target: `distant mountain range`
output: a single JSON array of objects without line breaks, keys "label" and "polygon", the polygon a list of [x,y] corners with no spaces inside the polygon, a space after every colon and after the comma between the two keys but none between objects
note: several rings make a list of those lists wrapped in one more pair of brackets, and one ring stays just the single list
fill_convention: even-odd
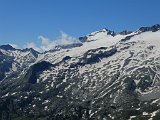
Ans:
[{"label": "distant mountain range", "polygon": [[160,120],[160,25],[158,24],[149,27],[142,27],[136,31],[124,31],[119,33],[106,29],[94,32],[79,38],[80,43],[76,43],[67,45],[57,45],[54,49],[40,53],[32,48],[27,48],[22,50],[14,48],[10,45],[1,45],[0,50],[0,120]]}]

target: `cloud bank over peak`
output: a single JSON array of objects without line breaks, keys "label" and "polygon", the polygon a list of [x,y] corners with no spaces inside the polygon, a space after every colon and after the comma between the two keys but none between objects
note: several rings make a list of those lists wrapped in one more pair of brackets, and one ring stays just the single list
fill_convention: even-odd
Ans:
[{"label": "cloud bank over peak", "polygon": [[39,48],[41,52],[46,51],[53,49],[56,45],[55,41],[54,40],[50,40],[44,36],[42,35],[38,36],[38,39],[41,40],[41,46],[40,44]]},{"label": "cloud bank over peak", "polygon": [[62,31],[60,32],[61,34],[59,38],[54,40],[50,40],[50,39],[42,35],[39,35],[38,38],[41,42],[41,44],[39,46],[34,43],[36,42],[31,42],[26,44],[26,45],[23,46],[23,48],[32,48],[40,52],[48,51],[49,50],[54,49],[56,46],[61,45],[59,46],[66,45],[67,45],[75,43],[82,43],[79,41],[80,40],[69,35]]},{"label": "cloud bank over peak", "polygon": [[59,39],[55,42],[59,45],[66,45],[75,43],[79,43],[81,42],[77,39],[67,34],[62,31],[61,30],[61,35],[60,39]]}]

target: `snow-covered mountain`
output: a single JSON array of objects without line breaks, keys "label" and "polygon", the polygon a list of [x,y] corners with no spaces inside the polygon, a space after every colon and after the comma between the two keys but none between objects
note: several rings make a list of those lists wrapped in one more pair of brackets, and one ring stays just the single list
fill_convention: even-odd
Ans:
[{"label": "snow-covered mountain", "polygon": [[125,31],[118,33],[105,29],[100,30],[79,38],[80,43],[63,46],[58,46],[54,49],[43,53],[40,53],[32,49],[26,49],[22,50],[14,48],[9,45],[4,45],[0,46],[0,118],[3,120],[26,120],[30,119],[33,120],[111,120],[160,120],[160,25],[158,24],[150,27],[142,27],[135,32]]}]

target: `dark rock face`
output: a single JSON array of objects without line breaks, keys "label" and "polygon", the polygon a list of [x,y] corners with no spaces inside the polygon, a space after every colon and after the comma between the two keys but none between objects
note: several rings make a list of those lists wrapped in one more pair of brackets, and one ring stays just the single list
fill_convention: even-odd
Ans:
[{"label": "dark rock face", "polygon": [[[107,51],[107,50],[103,52],[100,50],[104,50],[108,48],[100,48],[95,50],[90,50],[84,54],[84,57],[82,58],[81,63],[90,64],[94,64],[98,62],[100,62],[101,59],[106,58],[113,55],[117,52],[117,49],[115,48],[113,48]],[[99,52],[96,54],[95,54],[98,50]]]},{"label": "dark rock face", "polygon": [[134,36],[136,35],[129,35],[131,36],[127,36],[123,39],[120,40],[123,42],[127,42],[125,41],[129,40]]},{"label": "dark rock face", "polygon": [[51,63],[44,61],[41,62],[36,64],[35,64],[32,66],[30,68],[25,76],[24,80],[26,77],[28,82],[29,83],[33,84],[37,83],[37,74],[39,74],[45,70],[46,70],[53,66]]},{"label": "dark rock face", "polygon": [[115,36],[117,34],[113,31],[111,31],[109,30],[107,34],[110,35]]},{"label": "dark rock face", "polygon": [[4,72],[0,72],[0,81],[4,79],[5,77],[5,76]]},{"label": "dark rock face", "polygon": [[160,25],[159,24],[155,24],[157,25],[154,25],[150,27],[142,27],[138,30],[142,32],[150,31],[155,32],[159,30],[160,30]]},{"label": "dark rock face", "polygon": [[4,55],[0,50],[0,56],[3,56]]},{"label": "dark rock face", "polygon": [[80,66],[84,66],[88,64],[91,64],[89,65],[97,63],[101,61],[101,59],[109,57],[113,55],[117,52],[117,49],[115,48],[110,48],[108,51],[108,48],[104,47],[100,47],[102,48],[90,50],[86,52],[83,56],[84,57],[81,57],[77,63],[74,63],[70,64],[70,68],[76,68]]},{"label": "dark rock face", "polygon": [[59,45],[54,48],[58,49],[70,49],[75,47],[79,47],[82,46],[82,43],[72,43],[74,44],[63,45]]},{"label": "dark rock face", "polygon": [[8,44],[9,45],[2,45],[1,44],[0,49],[9,50],[16,50],[16,49],[12,47],[12,46]]},{"label": "dark rock face", "polygon": [[73,57],[67,56],[63,58],[62,61],[65,61],[71,59]]},{"label": "dark rock face", "polygon": [[87,40],[87,36],[83,36],[85,37],[79,37],[79,40],[82,42],[86,42]]},{"label": "dark rock face", "polygon": [[107,35],[115,36],[117,34],[115,32],[110,30],[106,28],[103,28],[105,29],[98,31],[101,32],[107,32]]},{"label": "dark rock face", "polygon": [[119,33],[121,35],[126,35],[131,33],[133,32],[129,31],[126,30]]},{"label": "dark rock face", "polygon": [[2,54],[0,54],[0,81],[4,79],[5,77],[5,73],[10,71],[10,70],[12,67],[13,58],[11,57],[6,56]]}]

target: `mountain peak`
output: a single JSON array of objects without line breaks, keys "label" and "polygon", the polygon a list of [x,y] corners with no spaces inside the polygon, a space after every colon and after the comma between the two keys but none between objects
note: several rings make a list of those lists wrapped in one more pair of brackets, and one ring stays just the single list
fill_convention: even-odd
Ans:
[{"label": "mountain peak", "polygon": [[26,48],[21,51],[23,52],[25,52],[30,51],[37,59],[39,52],[35,50],[32,48]]},{"label": "mountain peak", "polygon": [[17,50],[10,45],[8,44],[6,45],[2,45],[1,44],[0,49],[7,50]]},{"label": "mountain peak", "polygon": [[26,48],[21,51],[35,51],[38,52],[32,48]]},{"label": "mountain peak", "polygon": [[159,30],[160,30],[160,24],[156,24],[150,27],[142,27],[137,31],[141,32],[145,32],[150,31],[155,32]]},{"label": "mountain peak", "polygon": [[129,31],[125,30],[121,32],[118,33],[121,35],[126,35],[132,33],[132,31]]}]

